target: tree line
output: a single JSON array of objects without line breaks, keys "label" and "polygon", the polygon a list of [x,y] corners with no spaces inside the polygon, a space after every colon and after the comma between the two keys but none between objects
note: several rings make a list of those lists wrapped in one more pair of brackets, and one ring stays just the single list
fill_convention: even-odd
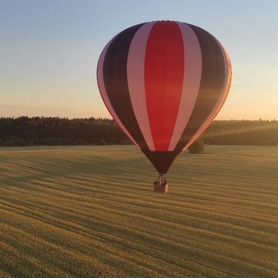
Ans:
[{"label": "tree line", "polygon": [[[4,117],[0,118],[0,145],[5,146],[21,146],[44,145],[79,145],[96,144],[100,145],[111,144],[129,144],[130,142],[123,133],[117,126],[113,120],[102,118],[93,118],[73,119],[54,117],[28,117],[24,116],[16,118]],[[259,120],[255,121],[239,120],[234,120],[226,121],[214,121],[203,137],[202,140],[207,144],[236,145],[277,145],[277,121],[271,121]]]}]

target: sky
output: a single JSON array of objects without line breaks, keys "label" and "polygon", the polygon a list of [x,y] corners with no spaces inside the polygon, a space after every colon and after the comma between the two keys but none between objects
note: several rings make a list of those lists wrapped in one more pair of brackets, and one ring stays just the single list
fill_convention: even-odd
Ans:
[{"label": "sky", "polygon": [[273,0],[167,0],[74,0],[0,0],[0,116],[56,116],[73,118],[86,117],[110,117],[102,101],[97,87],[96,68],[98,58],[103,47],[114,35],[131,26],[143,22],[157,20],[175,20],[189,23],[199,26],[213,34],[224,46],[231,57],[233,68],[233,81],[229,96],[217,119],[277,119],[277,91],[278,40],[277,1]]}]

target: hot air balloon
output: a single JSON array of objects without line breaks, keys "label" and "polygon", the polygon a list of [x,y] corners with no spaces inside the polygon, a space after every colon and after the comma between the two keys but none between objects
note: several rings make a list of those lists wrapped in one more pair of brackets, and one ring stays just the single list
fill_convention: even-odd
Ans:
[{"label": "hot air balloon", "polygon": [[118,125],[133,143],[137,145],[154,166],[159,174],[158,178],[154,183],[154,191],[163,192],[168,191],[168,185],[165,176],[169,168],[178,154],[186,149],[200,137],[209,126],[225,102],[231,83],[231,64],[228,54],[218,40],[208,32],[194,25],[173,21],[153,21],[132,26],[116,35],[104,48],[99,58],[97,69],[98,86],[103,100],[109,112]]}]

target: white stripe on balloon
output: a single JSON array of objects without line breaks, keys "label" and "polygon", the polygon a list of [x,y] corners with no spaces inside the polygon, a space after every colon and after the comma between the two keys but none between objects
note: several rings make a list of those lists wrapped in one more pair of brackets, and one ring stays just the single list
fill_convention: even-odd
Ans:
[{"label": "white stripe on balloon", "polygon": [[224,48],[216,38],[214,38],[217,42],[220,48],[221,48],[222,54],[224,58],[225,64],[225,78],[221,93],[213,109],[205,121],[191,139],[188,143],[184,148],[183,150],[186,150],[192,144],[206,131],[213,121],[213,120],[217,115],[221,109],[228,95],[231,84],[232,73],[231,62],[228,54]]},{"label": "white stripe on balloon", "polygon": [[143,25],[135,34],[131,42],[128,54],[127,65],[127,79],[130,97],[133,109],[136,119],[146,143],[148,147],[151,151],[155,151],[155,149],[151,130],[149,116],[148,116],[146,99],[145,88],[145,55],[148,38],[152,28],[155,23],[151,22]]}]

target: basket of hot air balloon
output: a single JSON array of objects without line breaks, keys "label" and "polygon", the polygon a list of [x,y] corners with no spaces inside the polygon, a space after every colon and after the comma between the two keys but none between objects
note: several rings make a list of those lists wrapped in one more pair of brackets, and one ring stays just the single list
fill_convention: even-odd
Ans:
[{"label": "basket of hot air balloon", "polygon": [[116,35],[104,48],[100,56],[97,69],[97,77],[99,89],[103,100],[109,112],[118,125],[133,143],[139,147],[159,173],[159,177],[154,183],[154,191],[159,192],[168,192],[168,185],[165,176],[177,155],[187,148],[202,135],[212,122],[224,103],[230,87],[232,74],[230,59],[226,51],[217,39],[206,31],[194,25],[173,21],[153,21],[132,26]]}]

